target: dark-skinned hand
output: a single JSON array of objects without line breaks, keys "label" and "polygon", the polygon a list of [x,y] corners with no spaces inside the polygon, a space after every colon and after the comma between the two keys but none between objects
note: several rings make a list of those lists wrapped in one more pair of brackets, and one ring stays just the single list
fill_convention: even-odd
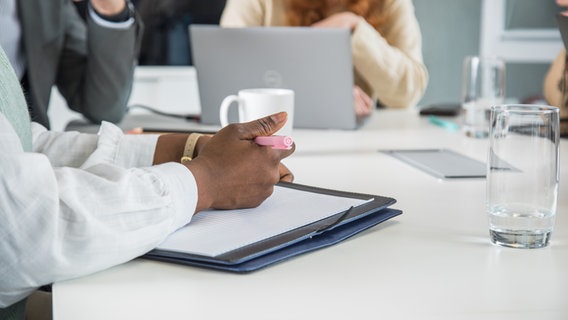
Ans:
[{"label": "dark-skinned hand", "polygon": [[230,124],[200,145],[196,157],[186,165],[192,172],[197,182],[198,192],[198,202],[196,212],[209,208],[222,209],[228,209],[256,207],[272,194],[274,185],[281,180],[290,181],[293,177],[290,171],[280,163],[282,159],[290,155],[294,149],[288,150],[273,149],[268,146],[260,146],[253,142],[255,137],[272,135],[282,127],[286,121],[287,113],[280,113],[246,123]]}]

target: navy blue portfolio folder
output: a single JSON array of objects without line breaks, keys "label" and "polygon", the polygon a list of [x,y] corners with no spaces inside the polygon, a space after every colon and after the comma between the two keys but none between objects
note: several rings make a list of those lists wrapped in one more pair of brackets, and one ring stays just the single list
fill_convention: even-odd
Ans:
[{"label": "navy blue portfolio folder", "polygon": [[374,195],[354,193],[320,188],[291,183],[278,183],[280,187],[291,188],[304,191],[362,200],[373,199],[344,211],[280,234],[275,235],[267,239],[238,248],[213,257],[196,254],[158,249],[154,249],[142,257],[155,260],[240,273],[250,272],[296,256],[308,252],[333,245],[402,213],[400,210],[388,208],[397,201],[392,198]]}]

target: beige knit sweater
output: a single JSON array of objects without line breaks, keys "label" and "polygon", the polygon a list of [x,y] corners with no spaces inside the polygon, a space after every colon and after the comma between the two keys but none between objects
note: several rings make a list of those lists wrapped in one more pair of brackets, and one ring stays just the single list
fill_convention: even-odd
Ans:
[{"label": "beige knit sweater", "polygon": [[[388,20],[380,31],[375,30],[371,25],[362,19],[356,27],[352,35],[351,45],[352,49],[355,79],[355,84],[359,86],[373,98],[378,100],[384,107],[397,108],[413,107],[423,95],[428,81],[428,74],[422,58],[422,44],[420,28],[414,13],[414,7],[411,0],[392,0],[387,7]],[[287,26],[286,9],[283,0],[228,0],[221,19],[221,25],[225,27],[268,26]]]}]

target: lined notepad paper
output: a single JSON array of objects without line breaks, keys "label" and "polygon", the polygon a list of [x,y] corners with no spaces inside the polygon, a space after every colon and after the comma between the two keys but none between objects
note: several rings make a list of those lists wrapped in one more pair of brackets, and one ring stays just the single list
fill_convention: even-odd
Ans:
[{"label": "lined notepad paper", "polygon": [[316,193],[276,186],[272,195],[257,208],[234,210],[211,210],[198,213],[187,226],[180,229],[167,238],[157,249],[214,257],[241,247],[252,244],[323,219],[344,211],[352,206],[356,207],[373,199],[365,200],[341,197]]}]

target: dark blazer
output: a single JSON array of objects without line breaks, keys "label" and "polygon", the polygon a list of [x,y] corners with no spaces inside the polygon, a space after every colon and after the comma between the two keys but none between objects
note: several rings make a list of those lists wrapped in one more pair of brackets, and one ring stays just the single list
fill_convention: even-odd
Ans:
[{"label": "dark blazer", "polygon": [[126,112],[132,85],[134,70],[142,33],[141,21],[137,18],[135,23],[128,30],[101,27],[87,15],[87,23],[82,19],[70,0],[17,0],[18,9],[22,32],[25,56],[27,63],[27,80],[29,84],[29,98],[31,105],[31,116],[33,120],[49,127],[47,112],[52,86],[55,84],[71,109],[81,113],[92,122],[106,121],[119,122]]}]

